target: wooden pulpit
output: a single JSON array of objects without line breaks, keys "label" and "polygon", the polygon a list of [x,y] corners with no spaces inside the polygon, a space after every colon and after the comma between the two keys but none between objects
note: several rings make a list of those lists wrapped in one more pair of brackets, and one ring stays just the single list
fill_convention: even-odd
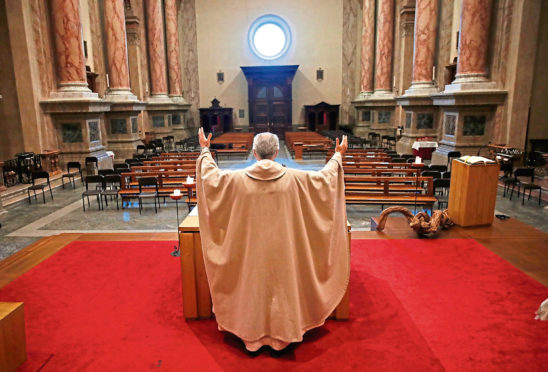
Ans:
[{"label": "wooden pulpit", "polygon": [[[202,248],[199,226],[199,219],[196,213],[191,213],[183,220],[179,226],[180,255],[181,263],[182,279],[183,311],[185,319],[199,319],[210,318],[212,315],[212,305],[210,291],[203,259]],[[339,320],[345,320],[349,318],[349,291],[347,287],[346,293],[340,303],[330,317]],[[348,244],[350,250],[351,238],[351,225],[347,223]]]},{"label": "wooden pulpit", "polygon": [[468,226],[487,225],[492,224],[494,216],[499,172],[500,168],[498,163],[469,164],[454,158],[451,167],[451,177],[448,207],[448,213],[450,217],[456,224],[464,227]]}]

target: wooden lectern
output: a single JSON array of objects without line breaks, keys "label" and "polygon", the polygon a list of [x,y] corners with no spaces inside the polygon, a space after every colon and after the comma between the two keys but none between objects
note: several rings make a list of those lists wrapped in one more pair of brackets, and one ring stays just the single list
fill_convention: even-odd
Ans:
[{"label": "wooden lectern", "polygon": [[[193,211],[183,220],[179,226],[182,278],[183,306],[183,314],[185,319],[204,319],[212,316],[212,305],[209,286],[204,264],[202,250],[198,215]],[[349,318],[349,291],[347,287],[346,293],[338,306],[330,317],[339,320],[345,320]],[[351,226],[347,223],[348,246],[350,250],[351,234]]]},{"label": "wooden lectern", "polygon": [[499,172],[499,164],[494,162],[493,163],[469,164],[457,159],[453,159],[451,169],[451,177],[448,207],[448,212],[449,216],[456,224],[464,227],[468,226],[487,225],[492,224],[494,216]]}]

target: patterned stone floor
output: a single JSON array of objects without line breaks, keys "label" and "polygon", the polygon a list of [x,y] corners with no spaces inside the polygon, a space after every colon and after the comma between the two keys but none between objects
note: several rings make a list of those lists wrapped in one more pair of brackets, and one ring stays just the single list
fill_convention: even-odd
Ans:
[{"label": "patterned stone floor", "polygon": [[[7,257],[44,236],[49,236],[64,232],[143,232],[176,231],[177,221],[175,203],[168,198],[156,215],[152,204],[146,206],[140,215],[136,202],[124,209],[117,210],[116,205],[111,203],[102,211],[98,211],[96,200],[91,200],[90,208],[83,212],[81,196],[83,189],[81,182],[76,189],[54,189],[54,201],[48,198],[45,205],[40,199],[29,204],[25,202],[8,207],[6,213],[0,214],[0,259]],[[497,213],[503,213],[548,232],[548,210],[544,203],[539,207],[536,200],[526,201],[524,207],[515,196],[512,201],[502,197],[502,188],[499,188],[496,207]],[[347,206],[347,215],[353,230],[370,230],[370,218],[379,215],[381,211],[380,206]],[[282,147],[277,161],[290,167],[306,170],[319,170],[325,163],[325,158],[321,157],[299,161],[292,160],[285,146]],[[224,169],[241,169],[253,164],[254,160],[251,155],[245,160],[221,160],[218,165]],[[185,203],[179,203],[179,217],[180,221],[189,213]]]}]

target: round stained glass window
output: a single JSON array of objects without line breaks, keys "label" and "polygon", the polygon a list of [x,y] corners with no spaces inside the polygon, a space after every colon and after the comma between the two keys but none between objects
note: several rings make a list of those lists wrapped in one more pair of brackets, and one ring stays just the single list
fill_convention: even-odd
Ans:
[{"label": "round stained glass window", "polygon": [[259,57],[266,60],[273,60],[282,56],[289,48],[291,41],[291,35],[289,27],[283,19],[274,15],[265,15],[254,21],[250,28],[248,36],[250,47],[254,53]]}]

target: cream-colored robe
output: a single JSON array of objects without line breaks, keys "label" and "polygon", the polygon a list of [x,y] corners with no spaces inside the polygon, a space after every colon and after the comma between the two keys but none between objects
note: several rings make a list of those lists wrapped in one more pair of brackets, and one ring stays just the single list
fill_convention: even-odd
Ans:
[{"label": "cream-colored robe", "polygon": [[220,170],[205,147],[197,162],[197,192],[200,229],[205,265],[213,302],[213,308],[219,328],[235,334],[244,341],[248,350],[255,351],[263,345],[269,345],[278,351],[292,342],[302,341],[303,334],[308,330],[322,325],[342,299],[348,285],[350,269],[350,256],[347,243],[343,169],[340,154],[336,153],[321,171],[302,171],[288,168],[269,160],[262,160],[244,170],[230,171]]}]

